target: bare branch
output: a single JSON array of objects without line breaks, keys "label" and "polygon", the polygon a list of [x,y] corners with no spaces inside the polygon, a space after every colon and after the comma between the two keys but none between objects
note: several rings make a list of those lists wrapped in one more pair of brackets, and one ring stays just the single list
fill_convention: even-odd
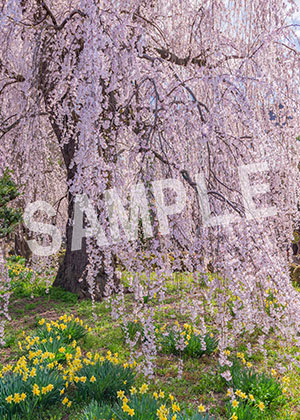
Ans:
[{"label": "bare branch", "polygon": [[[2,132],[0,139],[2,139],[6,134],[17,126],[24,118],[29,118],[27,117],[33,118],[37,116],[45,116],[49,115],[45,112],[41,112],[41,113],[29,115],[24,115],[19,118],[16,120],[9,126],[5,128],[0,128],[0,129]],[[11,118],[13,117],[9,117],[6,121]]]},{"label": "bare branch", "polygon": [[182,58],[179,57],[175,54],[164,48],[163,49],[155,48],[156,51],[160,54],[161,58],[170,62],[177,65],[185,66],[190,63],[195,64],[201,67],[202,67],[206,66],[207,62],[206,58],[193,57],[191,60],[189,56]]},{"label": "bare branch", "polygon": [[14,84],[22,82],[26,81],[25,80],[25,78],[21,75],[17,75],[19,76],[16,76],[15,80],[10,81],[4,84],[5,85],[1,88],[0,93],[1,95],[6,87],[11,85]]},{"label": "bare branch", "polygon": [[70,15],[58,26],[56,28],[57,30],[61,30],[74,16],[78,14],[79,15],[82,17],[86,17],[87,15],[80,10],[79,9],[75,9],[77,10],[72,11]]},{"label": "bare branch", "polygon": [[51,11],[47,5],[44,0],[38,0],[38,4],[40,4],[46,12],[47,14],[51,19],[54,26],[55,27],[57,27],[57,23],[56,19]]},{"label": "bare branch", "polygon": [[38,1],[44,9],[52,21],[54,28],[59,31],[59,30],[63,29],[66,24],[76,15],[80,15],[82,17],[86,17],[86,14],[81,11],[82,10],[76,9],[70,13],[70,15],[65,18],[63,22],[59,25],[58,24],[53,14],[47,5],[44,0],[38,0]]},{"label": "bare branch", "polygon": [[[239,204],[232,201],[227,198],[222,194],[219,192],[213,190],[209,190],[206,194],[212,195],[216,198],[224,202],[230,206],[230,207],[242,217],[245,216],[245,209]],[[183,178],[194,190],[197,194],[199,194],[198,190],[197,185],[192,179],[189,174],[190,173],[186,170],[181,170],[180,173]],[[155,157],[163,163],[173,167],[177,169],[175,164],[171,162],[170,162],[165,158],[160,155],[157,151],[150,149],[141,148],[140,151],[145,151],[145,152],[149,151],[153,153]]]}]

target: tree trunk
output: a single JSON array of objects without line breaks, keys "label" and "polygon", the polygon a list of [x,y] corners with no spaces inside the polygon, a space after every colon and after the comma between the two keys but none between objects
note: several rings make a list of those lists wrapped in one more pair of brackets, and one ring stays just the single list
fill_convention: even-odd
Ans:
[{"label": "tree trunk", "polygon": [[[68,221],[66,227],[66,252],[62,263],[61,263],[55,280],[53,286],[62,288],[76,294],[82,298],[90,298],[89,285],[87,281],[87,274],[88,257],[85,238],[83,238],[81,250],[72,251],[72,242],[74,211],[74,197],[68,192]],[[71,166],[72,160],[76,150],[76,142],[74,138],[71,138],[68,143],[61,146],[61,149],[67,171],[67,181],[68,185],[72,182],[75,176],[77,168],[75,164]],[[103,298],[105,287],[107,280],[107,276],[103,266],[95,279],[95,286],[94,293],[95,299],[100,300]],[[57,123],[57,115],[50,109],[50,121],[59,143],[62,144],[62,134]]]},{"label": "tree trunk", "polygon": [[[76,165],[72,163],[77,147],[77,138],[79,134],[77,129],[78,117],[72,108],[72,104],[75,102],[67,85],[65,91],[60,101],[55,98],[55,91],[59,83],[58,76],[60,73],[60,64],[53,60],[53,55],[59,56],[58,52],[61,47],[61,43],[57,42],[56,37],[50,33],[45,36],[40,58],[40,69],[39,88],[41,92],[45,103],[45,107],[48,114],[50,123],[59,143],[67,172],[67,181],[68,185],[72,184],[77,170]],[[56,278],[54,282],[54,286],[59,286],[68,291],[75,293],[83,298],[91,297],[87,280],[87,273],[88,257],[86,247],[85,239],[83,239],[82,249],[77,251],[71,251],[72,239],[72,224],[74,213],[74,204],[72,195],[68,193],[68,222],[66,228],[66,252],[62,263],[59,268]],[[103,266],[95,278],[96,286],[94,291],[95,299],[102,299],[107,280],[107,276]],[[73,55],[74,66],[70,72],[70,78],[75,68],[84,45],[81,39],[73,41],[78,44],[78,48],[68,52]]]},{"label": "tree trunk", "polygon": [[26,231],[23,225],[23,224],[18,227],[18,228],[14,234],[14,251],[16,255],[19,255],[23,257],[28,261],[31,257],[32,253],[27,243],[26,238]]},{"label": "tree trunk", "polygon": [[[69,221],[66,227],[66,252],[63,261],[60,265],[56,278],[53,285],[56,287],[60,287],[78,295],[82,298],[90,298],[89,285],[86,279],[87,275],[88,255],[86,251],[86,243],[84,238],[82,241],[82,249],[75,251],[71,250],[73,228],[71,222],[73,220],[74,206],[73,198],[69,193],[68,214],[68,219]],[[94,292],[96,300],[100,300],[103,296],[107,278],[103,268],[95,280],[96,287]]]}]

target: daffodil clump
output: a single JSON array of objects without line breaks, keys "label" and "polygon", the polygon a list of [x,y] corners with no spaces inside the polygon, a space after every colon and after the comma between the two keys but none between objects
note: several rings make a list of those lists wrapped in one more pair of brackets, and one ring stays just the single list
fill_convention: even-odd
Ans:
[{"label": "daffodil clump", "polygon": [[23,293],[27,291],[27,294],[30,294],[37,286],[37,284],[33,284],[32,280],[34,276],[33,275],[33,270],[26,266],[26,261],[23,257],[19,256],[14,256],[9,258],[7,262],[8,274],[10,278],[11,282],[11,287],[15,294],[17,294],[22,291]]},{"label": "daffodil clump", "polygon": [[78,340],[82,338],[89,332],[91,332],[91,328],[84,324],[82,320],[77,317],[76,319],[73,314],[69,315],[65,314],[56,321],[46,322],[44,318],[39,321],[40,328],[37,332],[39,336],[45,338],[54,337],[58,335],[64,339],[67,342],[71,343],[72,340]]},{"label": "daffodil clump", "polygon": [[40,295],[45,293],[53,282],[55,275],[55,266],[41,267],[35,266],[35,268],[28,267],[25,257],[14,255],[7,258],[6,264],[10,280],[11,290],[15,297],[29,297],[33,295]]},{"label": "daffodil clump", "polygon": [[144,333],[142,324],[135,318],[135,319],[129,321],[121,327],[125,339],[127,334],[128,334],[130,340],[135,340],[133,339],[137,338],[137,334],[139,334],[139,340],[143,339],[144,337]]},{"label": "daffodil clump", "polygon": [[39,321],[39,327],[36,332],[36,335],[27,337],[23,342],[19,342],[19,347],[21,351],[30,352],[35,352],[40,351],[43,353],[49,352],[55,354],[55,361],[64,361],[73,357],[78,340],[85,336],[89,332],[91,331],[91,328],[83,324],[83,321],[78,318],[76,318],[72,315],[65,315],[60,317],[57,321],[51,321],[47,322],[44,318]]},{"label": "daffodil clump", "polygon": [[81,355],[79,347],[73,360],[68,361],[68,365],[64,372],[64,379],[75,384],[77,394],[82,398],[92,398],[98,401],[112,401],[116,399],[117,391],[121,390],[128,393],[130,387],[134,384],[135,376],[133,370],[137,363],[123,363],[119,360],[118,353],[112,354],[109,350],[105,358],[97,353],[93,355],[92,353],[88,352],[84,358]]},{"label": "daffodil clump", "polygon": [[227,396],[231,398],[231,401],[227,404],[226,408],[229,415],[230,420],[249,420],[264,419],[266,414],[265,409],[266,407],[264,402],[256,400],[253,394],[249,393],[248,395],[240,390],[232,391],[230,388],[227,393]]},{"label": "daffodil clump", "polygon": [[132,386],[128,395],[123,390],[117,391],[118,403],[113,405],[99,405],[95,400],[84,410],[78,420],[90,420],[94,419],[113,420],[174,420],[214,420],[206,411],[204,405],[200,404],[197,410],[187,410],[182,408],[171,394],[167,395],[162,391],[155,392],[152,394],[149,393],[149,386],[145,383],[139,387]]},{"label": "daffodil clump", "polygon": [[218,347],[218,340],[216,334],[210,332],[203,335],[200,330],[196,327],[187,323],[183,325],[183,329],[177,321],[172,329],[166,324],[159,329],[157,329],[157,333],[160,337],[162,350],[167,353],[171,353],[176,355],[181,354],[191,357],[202,357],[204,354],[209,355],[213,353]]},{"label": "daffodil clump", "polygon": [[[228,387],[227,397],[231,400],[227,402],[226,409],[228,415],[231,420],[252,420],[270,418],[270,412],[285,402],[285,394],[288,388],[283,388],[277,378],[277,373],[273,368],[270,376],[263,373],[256,372],[252,366],[251,362],[247,361],[244,353],[238,352],[233,358],[230,370],[232,379],[227,382]],[[285,386],[287,387],[289,382],[289,378],[284,378]],[[226,355],[230,357],[230,352],[226,350]]]},{"label": "daffodil clump", "polygon": [[128,392],[134,381],[133,368],[135,364],[125,364],[120,361],[117,354],[108,353],[105,357],[99,354],[83,353],[77,341],[90,331],[89,327],[80,320],[71,316],[64,315],[56,321],[47,321],[43,319],[39,321],[39,327],[36,335],[24,337],[19,343],[19,348],[23,355],[14,365],[5,365],[0,372],[0,420],[31,419],[37,410],[43,410],[56,404],[61,404],[67,407],[71,407],[73,399],[80,400],[84,398],[89,400],[93,398],[99,401],[113,401],[117,399],[117,390],[123,390]]},{"label": "daffodil clump", "polygon": [[[28,274],[33,272],[33,270],[26,267],[21,263],[19,262],[14,262],[9,265],[9,274],[11,278],[17,277],[22,275],[27,276]],[[23,260],[24,259],[20,260],[23,261]]]},{"label": "daffodil clump", "polygon": [[55,357],[51,354],[44,355],[40,354],[36,359],[37,361],[34,365],[29,357],[22,356],[14,366],[10,365],[5,366],[0,373],[0,418],[10,420],[14,414],[18,414],[23,419],[28,419],[37,408],[44,409],[60,401],[60,391],[63,387],[64,381],[62,377],[56,369],[53,362],[53,366],[48,366]]}]

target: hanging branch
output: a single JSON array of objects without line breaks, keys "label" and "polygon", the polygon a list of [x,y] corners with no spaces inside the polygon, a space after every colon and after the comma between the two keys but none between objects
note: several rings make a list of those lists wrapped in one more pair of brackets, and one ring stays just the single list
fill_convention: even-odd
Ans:
[{"label": "hanging branch", "polygon": [[86,17],[87,15],[85,13],[78,9],[76,9],[70,13],[70,15],[65,18],[61,24],[58,24],[55,17],[48,6],[47,5],[44,0],[38,0],[38,2],[43,8],[46,12],[46,13],[50,18],[52,21],[54,28],[58,31],[62,30],[67,23],[76,15],[80,15],[82,17]]}]

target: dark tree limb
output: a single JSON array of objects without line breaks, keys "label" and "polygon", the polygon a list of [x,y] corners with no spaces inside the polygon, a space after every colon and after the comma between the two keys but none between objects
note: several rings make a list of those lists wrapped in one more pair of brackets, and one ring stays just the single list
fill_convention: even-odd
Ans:
[{"label": "dark tree limb", "polygon": [[82,17],[86,17],[87,15],[85,13],[78,9],[76,9],[70,13],[70,15],[65,18],[61,24],[58,24],[56,19],[52,12],[45,2],[44,0],[38,0],[38,2],[43,8],[46,12],[46,13],[50,18],[52,22],[55,29],[55,30],[59,31],[63,29],[66,24],[76,15],[80,15]]},{"label": "dark tree limb", "polygon": [[15,79],[5,83],[3,87],[1,88],[0,93],[1,94],[2,94],[5,88],[13,84],[20,83],[20,82],[24,82],[25,80],[25,79],[22,75],[18,75],[14,78]]},{"label": "dark tree limb", "polygon": [[206,58],[199,58],[199,56],[195,57],[191,59],[190,56],[183,58],[178,57],[177,55],[164,48],[160,49],[161,48],[155,48],[155,49],[159,54],[161,58],[167,61],[177,65],[185,66],[190,63],[202,67],[206,66],[207,62]]}]

